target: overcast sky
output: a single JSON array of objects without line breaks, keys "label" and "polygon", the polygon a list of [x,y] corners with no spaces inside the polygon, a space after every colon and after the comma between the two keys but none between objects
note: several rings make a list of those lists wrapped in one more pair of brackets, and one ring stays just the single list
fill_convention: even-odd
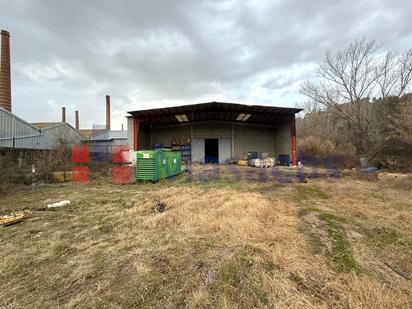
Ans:
[{"label": "overcast sky", "polygon": [[125,120],[126,111],[148,108],[213,101],[223,101],[280,106],[292,106],[304,100],[299,94],[299,83],[311,77],[326,48],[334,50],[346,47],[353,39],[362,37],[375,38],[387,50],[401,50],[412,47],[412,0],[349,0],[341,1],[327,0],[275,1],[257,0],[253,1],[147,0],[77,0],[0,0],[0,28],[8,30],[11,34],[12,80],[12,98],[13,112],[27,121],[60,121],[60,106],[66,106],[68,122],[73,123],[75,109],[79,109],[81,129],[104,123],[105,94],[110,94],[112,99],[112,129],[118,129]]}]

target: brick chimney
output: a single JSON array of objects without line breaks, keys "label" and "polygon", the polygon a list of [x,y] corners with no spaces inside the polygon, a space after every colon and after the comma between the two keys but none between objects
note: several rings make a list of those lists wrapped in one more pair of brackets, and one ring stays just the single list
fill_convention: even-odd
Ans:
[{"label": "brick chimney", "polygon": [[108,95],[106,95],[106,129],[110,130],[110,96]]},{"label": "brick chimney", "polygon": [[62,120],[61,120],[64,124],[66,121],[66,108],[64,107],[62,107]]},{"label": "brick chimney", "polygon": [[9,39],[10,35],[8,31],[4,30],[1,30],[1,52],[0,59],[1,57],[0,70],[0,106],[11,112],[12,111],[11,100],[11,88],[10,53],[10,44]]},{"label": "brick chimney", "polygon": [[79,111],[76,110],[75,113],[75,129],[79,130]]}]

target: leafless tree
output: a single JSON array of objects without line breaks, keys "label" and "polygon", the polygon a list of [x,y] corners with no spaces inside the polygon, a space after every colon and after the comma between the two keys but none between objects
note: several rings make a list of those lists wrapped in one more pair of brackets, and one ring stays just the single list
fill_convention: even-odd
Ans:
[{"label": "leafless tree", "polygon": [[405,94],[412,79],[412,49],[406,51],[400,55],[392,52],[387,52],[382,59],[376,69],[377,85],[381,99],[385,100],[387,97],[392,96],[400,97]]},{"label": "leafless tree", "polygon": [[320,106],[332,113],[347,124],[353,132],[358,155],[363,155],[367,152],[371,139],[372,104],[370,104],[369,98],[380,98],[384,100],[391,96],[400,96],[406,93],[412,79],[412,49],[401,54],[389,52],[383,54],[379,53],[380,46],[373,40],[360,39],[353,42],[348,48],[334,53],[327,51],[316,72],[317,80],[306,80],[301,87],[301,93]]}]

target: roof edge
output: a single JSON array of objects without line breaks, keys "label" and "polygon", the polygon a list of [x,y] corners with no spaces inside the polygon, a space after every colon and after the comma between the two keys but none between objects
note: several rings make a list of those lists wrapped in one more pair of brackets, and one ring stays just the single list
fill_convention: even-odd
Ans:
[{"label": "roof edge", "polygon": [[133,115],[132,113],[139,112],[149,112],[153,111],[166,110],[172,108],[188,107],[193,106],[199,106],[203,105],[216,103],[221,104],[226,104],[231,105],[248,107],[257,108],[274,108],[288,110],[295,110],[295,114],[300,112],[304,110],[300,108],[290,107],[273,106],[267,105],[258,105],[254,104],[254,105],[238,103],[229,102],[211,101],[209,102],[197,103],[171,106],[155,108],[145,109],[140,109],[131,111],[127,111],[128,114]]}]

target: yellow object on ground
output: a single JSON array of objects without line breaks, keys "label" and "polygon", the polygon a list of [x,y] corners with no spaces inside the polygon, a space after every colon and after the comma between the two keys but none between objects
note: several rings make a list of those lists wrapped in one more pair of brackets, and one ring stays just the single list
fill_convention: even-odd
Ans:
[{"label": "yellow object on ground", "polygon": [[73,180],[73,172],[69,171],[65,172],[61,171],[56,171],[58,172],[53,172],[53,177],[55,181],[59,183],[71,181]]},{"label": "yellow object on ground", "polygon": [[237,165],[243,166],[247,166],[248,165],[248,161],[246,160],[238,160],[237,163]]},{"label": "yellow object on ground", "polygon": [[1,226],[5,226],[20,222],[21,221],[26,217],[26,214],[23,212],[20,212],[16,213],[9,215],[0,216],[0,224]]}]

